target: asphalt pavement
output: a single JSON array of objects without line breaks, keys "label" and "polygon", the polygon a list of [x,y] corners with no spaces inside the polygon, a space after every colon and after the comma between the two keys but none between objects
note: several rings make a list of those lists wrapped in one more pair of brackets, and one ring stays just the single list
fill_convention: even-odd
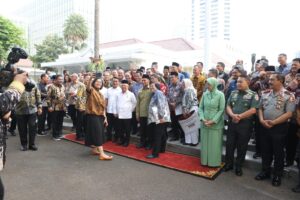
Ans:
[{"label": "asphalt pavement", "polygon": [[285,176],[282,183],[282,186],[277,188],[272,186],[270,181],[255,181],[254,178],[259,169],[255,169],[245,166],[244,172],[244,176],[238,178],[233,172],[221,173],[214,181],[141,162],[115,155],[113,161],[101,161],[95,156],[90,155],[89,148],[65,140],[59,141],[53,141],[49,136],[41,137],[37,137],[37,143],[39,150],[35,152],[31,151],[21,152],[19,149],[20,146],[19,137],[8,136],[7,163],[4,170],[0,173],[5,186],[5,200],[170,200],[249,200],[264,200],[285,199],[287,200],[300,199],[300,194],[292,193],[290,189],[296,184],[296,176],[291,177]]}]

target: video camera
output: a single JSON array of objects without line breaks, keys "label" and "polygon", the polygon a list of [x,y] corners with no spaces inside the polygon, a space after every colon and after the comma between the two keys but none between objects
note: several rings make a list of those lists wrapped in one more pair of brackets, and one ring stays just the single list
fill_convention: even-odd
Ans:
[{"label": "video camera", "polygon": [[[15,75],[24,73],[25,71],[22,70],[13,66],[15,63],[19,62],[20,59],[26,59],[28,58],[28,54],[22,49],[18,47],[13,47],[7,58],[8,62],[5,66],[5,67],[0,70],[0,87],[8,87],[13,80]],[[31,91],[35,86],[35,85],[29,78],[27,82],[25,85],[25,90],[27,91]]]}]

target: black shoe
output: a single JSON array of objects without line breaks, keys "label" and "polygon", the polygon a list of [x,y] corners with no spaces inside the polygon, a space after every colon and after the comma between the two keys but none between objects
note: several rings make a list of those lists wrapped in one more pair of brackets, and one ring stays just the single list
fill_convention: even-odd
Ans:
[{"label": "black shoe", "polygon": [[76,137],[76,140],[79,141],[84,141],[85,138],[83,137]]},{"label": "black shoe", "polygon": [[127,142],[125,142],[121,145],[124,147],[128,147],[129,145],[129,143]]},{"label": "black shoe", "polygon": [[151,150],[152,148],[152,146],[150,145],[148,145],[144,148],[147,150]]},{"label": "black shoe", "polygon": [[227,163],[223,169],[223,171],[227,172],[233,170],[233,166],[228,164]]},{"label": "black shoe", "polygon": [[117,145],[121,145],[120,146],[124,144],[124,142],[122,141],[117,142]]},{"label": "black shoe", "polygon": [[253,156],[254,159],[256,159],[262,156],[261,155],[260,153],[255,153]]},{"label": "black shoe", "polygon": [[28,150],[27,146],[23,146],[23,144],[20,148],[21,151],[27,151]]},{"label": "black shoe", "polygon": [[280,186],[281,184],[281,177],[279,176],[274,176],[272,181],[272,185],[276,187]]},{"label": "black shoe", "polygon": [[151,159],[158,158],[158,155],[156,155],[150,154],[146,156],[147,159]]},{"label": "black shoe", "polygon": [[112,143],[117,143],[118,142],[118,138],[113,137]]},{"label": "black shoe", "polygon": [[235,172],[236,175],[238,176],[242,176],[243,174],[242,168],[240,167],[236,167]]},{"label": "black shoe", "polygon": [[193,147],[194,147],[198,145],[198,143],[196,144],[188,144]]},{"label": "black shoe", "polygon": [[296,193],[300,193],[300,184],[294,188],[292,188],[292,191]]},{"label": "black shoe", "polygon": [[136,145],[137,150],[138,149],[143,148],[146,146],[140,143]]},{"label": "black shoe", "polygon": [[41,132],[37,133],[37,136],[46,136],[48,134],[45,132]]},{"label": "black shoe", "polygon": [[169,141],[172,141],[170,142],[175,141],[179,140],[179,138],[175,137],[171,137]]},{"label": "black shoe", "polygon": [[76,127],[73,126],[71,129],[71,131],[76,131]]},{"label": "black shoe", "polygon": [[294,161],[286,161],[285,165],[283,166],[285,167],[289,167],[293,165],[294,163]]},{"label": "black shoe", "polygon": [[262,171],[264,172],[260,172],[255,178],[255,180],[263,180],[271,178],[270,177],[270,173],[266,172]]},{"label": "black shoe", "polygon": [[34,145],[30,145],[32,146],[29,146],[29,150],[36,151],[39,149]]},{"label": "black shoe", "polygon": [[16,135],[15,131],[9,131],[12,136],[16,136]]},{"label": "black shoe", "polygon": [[58,137],[53,137],[53,140],[56,141],[60,141],[62,139]]}]

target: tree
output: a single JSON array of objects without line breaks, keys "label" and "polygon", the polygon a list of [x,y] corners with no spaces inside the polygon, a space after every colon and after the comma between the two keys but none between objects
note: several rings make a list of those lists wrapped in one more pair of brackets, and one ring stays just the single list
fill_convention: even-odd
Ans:
[{"label": "tree", "polygon": [[39,64],[43,62],[51,62],[56,60],[61,54],[68,53],[68,51],[65,45],[64,39],[55,34],[56,35],[50,35],[46,36],[46,37],[41,44],[35,44],[36,51],[36,55],[33,56],[32,59],[35,63]]},{"label": "tree", "polygon": [[77,14],[71,14],[65,22],[64,27],[64,38],[68,46],[71,47],[71,53],[75,52],[73,51],[75,50],[79,50],[86,46],[84,42],[87,39],[88,35],[88,29],[87,24],[85,20],[81,15]]},{"label": "tree", "polygon": [[23,37],[23,30],[14,25],[11,21],[1,16],[0,17],[0,63],[5,60],[6,60],[7,54],[11,47],[17,45],[21,47],[25,47],[26,45],[25,39]]}]

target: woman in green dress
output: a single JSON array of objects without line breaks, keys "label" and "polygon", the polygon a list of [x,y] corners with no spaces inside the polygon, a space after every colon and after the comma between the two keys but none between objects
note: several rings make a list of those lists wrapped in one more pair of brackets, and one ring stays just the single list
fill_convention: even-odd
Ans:
[{"label": "woman in green dress", "polygon": [[218,167],[221,165],[222,149],[222,141],[224,124],[224,120],[225,100],[224,94],[217,89],[218,81],[216,78],[207,78],[207,90],[202,97],[199,108],[199,114],[201,122],[201,164],[206,166],[213,167]]}]

